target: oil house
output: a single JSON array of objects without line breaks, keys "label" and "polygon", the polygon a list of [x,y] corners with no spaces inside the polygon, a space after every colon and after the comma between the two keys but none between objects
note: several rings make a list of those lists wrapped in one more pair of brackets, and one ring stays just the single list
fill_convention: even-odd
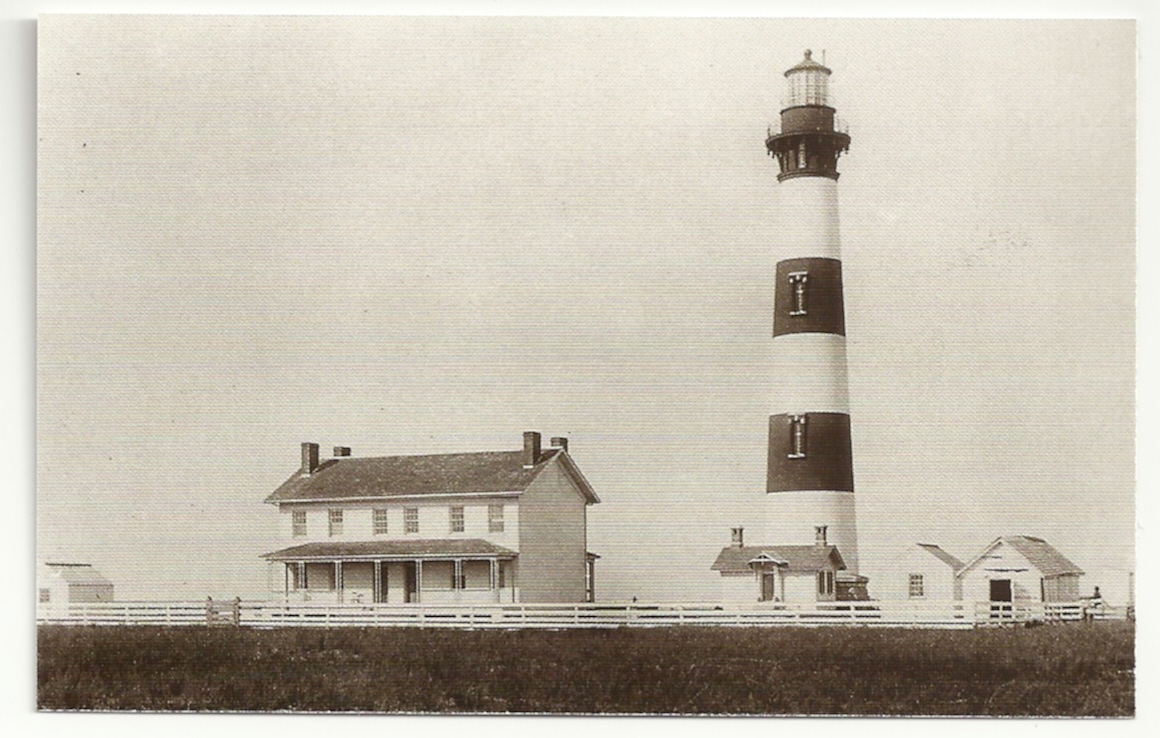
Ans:
[{"label": "oil house", "polygon": [[1020,535],[1000,537],[991,542],[981,553],[966,564],[958,573],[963,598],[969,601],[1013,602],[1028,601],[1053,602],[1074,602],[1080,599],[1079,578],[1084,572],[1043,539]]},{"label": "oil house", "polygon": [[114,600],[114,584],[89,563],[71,563],[47,562],[38,564],[37,569],[38,607],[49,607],[66,606],[70,603],[110,602]]},{"label": "oil house", "polygon": [[283,596],[298,601],[454,604],[593,601],[595,594],[595,555],[587,551],[587,506],[600,500],[570,456],[566,438],[551,438],[552,448],[542,450],[540,433],[526,432],[521,450],[430,455],[353,458],[348,447],[335,447],[333,458],[319,462],[318,444],[302,443],[302,466],[265,500],[278,507],[280,534],[287,546],[263,556],[282,567]]}]

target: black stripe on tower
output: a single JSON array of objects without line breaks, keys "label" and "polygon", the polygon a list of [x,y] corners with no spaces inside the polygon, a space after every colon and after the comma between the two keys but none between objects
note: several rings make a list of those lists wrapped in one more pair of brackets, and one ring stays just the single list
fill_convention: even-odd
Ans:
[{"label": "black stripe on tower", "polygon": [[791,491],[814,490],[854,491],[852,464],[852,451],[849,414],[823,412],[798,415],[782,414],[770,416],[767,485],[767,493]]},{"label": "black stripe on tower", "polygon": [[775,295],[773,337],[794,333],[828,333],[845,336],[844,307],[841,267],[841,262],[835,258],[809,257],[785,260],[777,263]]}]

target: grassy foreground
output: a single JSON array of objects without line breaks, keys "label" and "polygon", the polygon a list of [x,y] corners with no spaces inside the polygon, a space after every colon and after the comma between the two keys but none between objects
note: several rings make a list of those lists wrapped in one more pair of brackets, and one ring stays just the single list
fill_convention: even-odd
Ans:
[{"label": "grassy foreground", "polygon": [[573,631],[456,631],[411,629],[255,630],[222,628],[98,627],[39,626],[38,703],[41,709],[142,710],[619,713],[1122,716],[1134,715],[1134,629],[1131,623],[1105,622],[1025,628],[960,631],[854,629],[841,627],[745,629],[699,627]]}]

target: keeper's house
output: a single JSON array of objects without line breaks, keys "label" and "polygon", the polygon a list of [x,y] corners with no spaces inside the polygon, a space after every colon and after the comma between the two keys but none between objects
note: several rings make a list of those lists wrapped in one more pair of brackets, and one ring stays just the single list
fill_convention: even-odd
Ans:
[{"label": "keeper's house", "polygon": [[566,438],[552,438],[552,449],[541,449],[540,433],[526,432],[522,450],[353,459],[349,448],[337,446],[331,459],[320,462],[318,444],[302,443],[302,467],[265,500],[279,508],[280,532],[287,546],[263,557],[283,566],[283,594],[292,601],[464,604],[524,602],[577,602],[594,600],[594,554],[587,552],[586,509],[600,500],[569,455]]},{"label": "keeper's house", "polygon": [[721,550],[711,569],[721,574],[721,600],[731,603],[767,602],[790,602],[795,603],[822,602],[854,598],[839,596],[838,575],[846,566],[837,548],[826,541],[826,526],[816,526],[814,545],[744,545],[742,528],[732,528],[732,545]]}]

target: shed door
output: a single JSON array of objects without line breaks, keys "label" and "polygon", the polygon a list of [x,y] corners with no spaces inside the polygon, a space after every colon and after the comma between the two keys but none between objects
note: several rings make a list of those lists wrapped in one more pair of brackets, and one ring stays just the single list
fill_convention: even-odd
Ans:
[{"label": "shed door", "polygon": [[1011,580],[1007,579],[995,579],[990,581],[990,601],[995,602],[1012,602],[1012,591]]}]

